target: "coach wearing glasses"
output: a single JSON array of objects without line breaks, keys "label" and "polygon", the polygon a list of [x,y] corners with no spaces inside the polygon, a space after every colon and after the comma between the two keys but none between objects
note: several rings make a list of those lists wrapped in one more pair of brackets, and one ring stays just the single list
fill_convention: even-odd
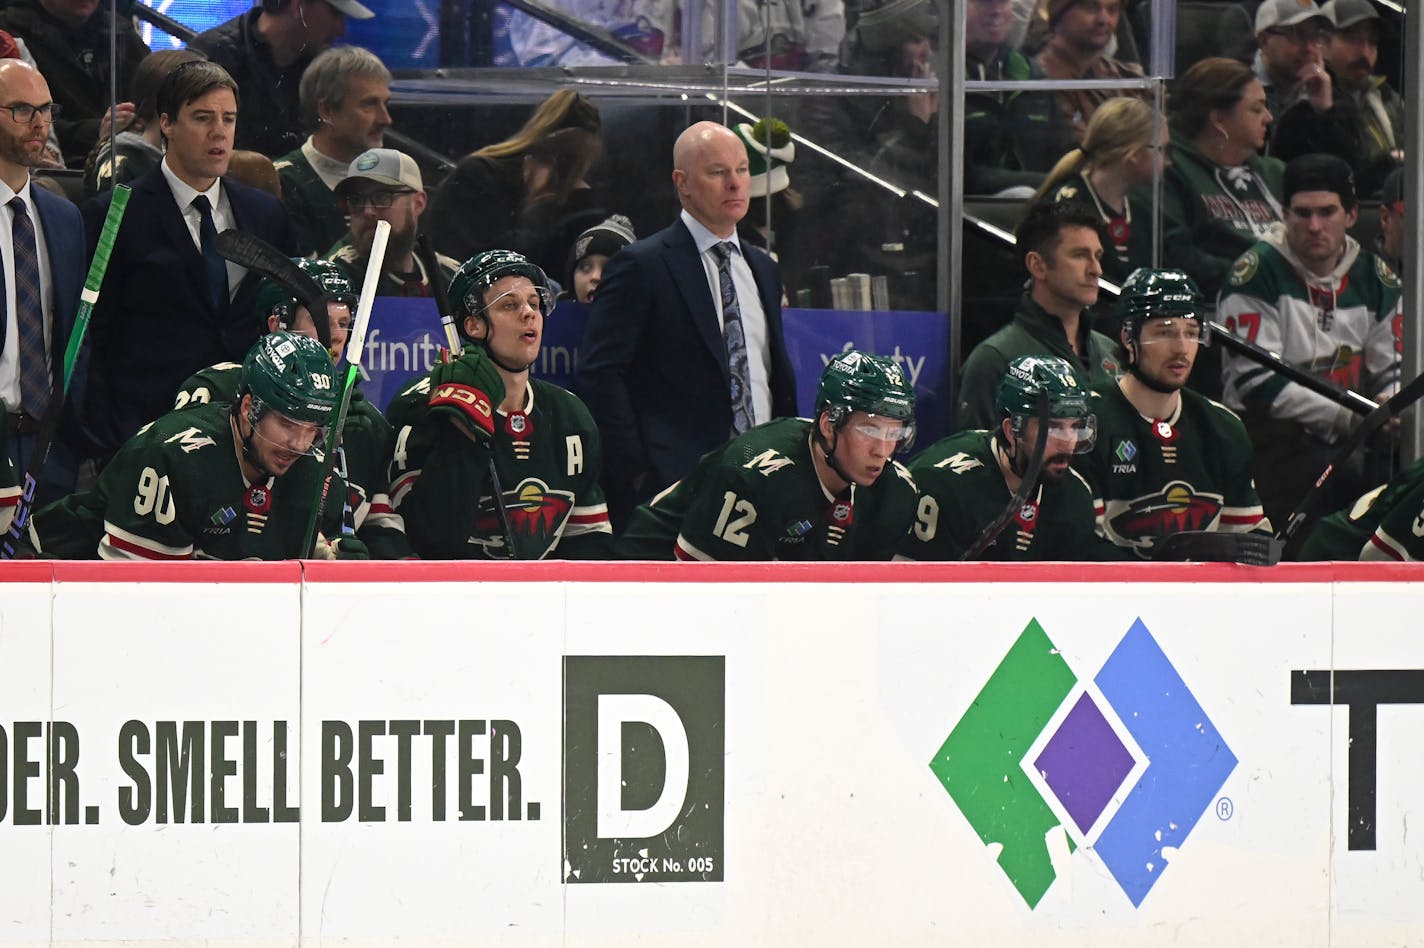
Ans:
[{"label": "coach wearing glasses", "polygon": [[[0,283],[0,398],[4,401],[3,436],[18,473],[28,466],[38,423],[61,384],[64,354],[73,325],[83,278],[83,225],[78,210],[67,201],[30,182],[30,170],[41,165],[55,109],[44,77],[21,60],[0,60],[0,263],[4,263]],[[76,429],[72,407],[84,397],[84,366],[80,363],[64,426],[53,446],[39,489],[39,501],[54,499],[74,489]]]},{"label": "coach wearing glasses", "polygon": [[[385,296],[432,297],[431,280],[424,261],[414,251],[421,216],[426,208],[427,199],[418,165],[407,155],[394,149],[372,148],[357,156],[336,188],[336,196],[349,218],[349,232],[331,251],[328,258],[359,287],[363,281],[377,223],[383,219],[392,225],[382,271],[376,294]],[[459,265],[456,260],[436,254],[447,287]]]}]

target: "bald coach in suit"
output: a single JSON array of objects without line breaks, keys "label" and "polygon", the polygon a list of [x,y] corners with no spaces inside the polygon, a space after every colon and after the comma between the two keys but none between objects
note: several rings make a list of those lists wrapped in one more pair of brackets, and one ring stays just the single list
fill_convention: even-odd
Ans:
[{"label": "bald coach in suit", "polygon": [[747,211],[751,183],[745,147],[734,132],[713,122],[700,122],[686,129],[675,142],[673,180],[683,209],[678,222],[621,250],[607,263],[595,295],[580,355],[579,390],[600,428],[604,446],[604,483],[615,524],[620,525],[634,506],[689,473],[700,455],[756,424],[796,413],[795,383],[782,332],[780,276],[771,257],[738,239],[735,227]]}]

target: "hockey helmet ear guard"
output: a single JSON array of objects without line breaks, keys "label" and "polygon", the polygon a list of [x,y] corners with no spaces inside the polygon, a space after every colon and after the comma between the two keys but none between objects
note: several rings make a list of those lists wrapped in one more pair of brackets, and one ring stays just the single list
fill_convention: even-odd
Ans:
[{"label": "hockey helmet ear guard", "polygon": [[1009,418],[1015,439],[1024,439],[1029,422],[1038,418],[1041,398],[1047,397],[1050,442],[1072,442],[1074,454],[1090,451],[1095,442],[1097,430],[1096,417],[1091,408],[1091,396],[1070,364],[1059,358],[1043,356],[1021,356],[1012,360],[1001,382],[996,398],[998,417]]},{"label": "hockey helmet ear guard", "polygon": [[873,416],[869,425],[884,440],[897,440],[906,451],[913,442],[915,430],[915,393],[900,366],[891,359],[851,349],[831,359],[819,380],[816,401],[817,415],[824,411],[833,429],[838,431],[846,425],[855,411]]},{"label": "hockey helmet ear guard", "polygon": [[484,315],[488,305],[484,299],[485,291],[505,276],[522,276],[529,279],[539,293],[543,315],[547,316],[552,309],[554,300],[547,278],[542,269],[520,254],[505,250],[490,250],[474,255],[461,266],[451,281],[449,295],[454,317],[461,335],[469,340],[464,324],[467,317]]}]

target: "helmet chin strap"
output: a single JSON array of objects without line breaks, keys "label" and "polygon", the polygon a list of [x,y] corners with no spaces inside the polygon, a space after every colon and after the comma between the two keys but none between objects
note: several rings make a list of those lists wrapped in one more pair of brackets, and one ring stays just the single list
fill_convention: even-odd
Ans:
[{"label": "helmet chin strap", "polygon": [[250,427],[249,432],[245,435],[241,433],[240,401],[234,405],[231,414],[241,444],[243,459],[261,474],[269,478],[278,476],[263,465],[253,447],[253,440],[256,435],[256,426],[257,420],[260,416],[254,407],[246,417]]},{"label": "helmet chin strap", "polygon": [[839,431],[839,426],[832,425],[833,438],[828,442],[820,431],[819,418],[813,432],[817,446],[823,451],[827,465],[835,474],[849,485],[854,481],[844,469],[835,455],[835,449],[838,443]]}]

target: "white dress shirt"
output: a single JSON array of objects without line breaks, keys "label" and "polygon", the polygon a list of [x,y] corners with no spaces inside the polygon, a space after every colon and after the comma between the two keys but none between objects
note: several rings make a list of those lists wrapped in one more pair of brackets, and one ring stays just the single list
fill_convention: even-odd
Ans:
[{"label": "white dress shirt", "polygon": [[[0,355],[0,393],[9,411],[18,411],[21,401],[19,370],[19,331],[17,322],[13,241],[13,211],[7,204],[17,193],[0,180],[0,264],[3,268],[5,303],[5,335],[3,351]],[[31,194],[32,186],[28,180],[18,193],[25,202],[35,231],[45,336],[47,351],[52,347],[53,298],[51,276],[43,227]]]},{"label": "white dress shirt", "polygon": [[[747,261],[739,237],[734,233],[728,240],[737,248],[730,258],[730,268],[740,311],[747,351],[754,417],[753,424],[760,424],[772,420],[771,398],[769,385],[771,361],[767,320],[754,276]],[[720,326],[724,326],[718,256],[711,248],[724,241],[709,230],[684,209],[680,218],[690,231],[700,256]]]}]

